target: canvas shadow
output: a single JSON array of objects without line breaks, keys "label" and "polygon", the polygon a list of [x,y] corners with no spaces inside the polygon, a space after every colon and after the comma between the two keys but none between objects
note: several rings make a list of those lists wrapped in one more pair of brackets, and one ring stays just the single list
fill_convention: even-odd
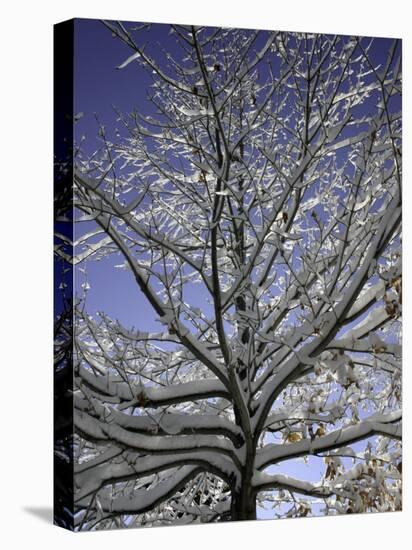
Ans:
[{"label": "canvas shadow", "polygon": [[23,511],[36,517],[52,525],[53,523],[53,511],[52,507],[42,506],[28,506],[23,508]]}]

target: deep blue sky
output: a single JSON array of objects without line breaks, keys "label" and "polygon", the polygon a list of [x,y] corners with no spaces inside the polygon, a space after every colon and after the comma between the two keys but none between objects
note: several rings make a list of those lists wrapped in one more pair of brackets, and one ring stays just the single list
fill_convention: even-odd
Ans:
[{"label": "deep blue sky", "polygon": [[[98,129],[95,114],[106,128],[110,137],[117,124],[114,106],[126,114],[135,109],[149,115],[151,107],[146,98],[147,88],[150,83],[150,76],[135,63],[131,63],[124,69],[117,71],[116,67],[131,55],[132,51],[106,28],[101,21],[88,19],[75,19],[75,60],[74,64],[75,88],[75,113],[83,112],[83,116],[76,126],[76,138],[85,135],[86,139],[85,144],[87,151],[92,152],[97,144],[96,137]],[[91,313],[101,310],[130,326],[138,327],[142,330],[161,330],[161,325],[155,321],[156,317],[140,292],[130,272],[113,268],[114,264],[122,263],[120,256],[97,262],[88,262],[87,269],[91,287],[87,296],[87,310]],[[154,48],[165,46],[174,54],[178,54],[178,49],[175,44],[174,37],[169,35],[170,26],[166,24],[153,24],[146,36],[148,52]],[[372,53],[373,60],[377,63],[385,63],[391,39],[380,39],[375,41]],[[78,277],[76,284],[78,291],[83,281],[82,277]]]},{"label": "deep blue sky", "polygon": [[[75,90],[75,113],[84,112],[82,119],[76,124],[76,138],[85,135],[86,139],[85,144],[89,152],[93,151],[96,145],[96,137],[98,129],[95,113],[109,131],[115,129],[117,116],[113,107],[120,109],[124,113],[128,113],[135,109],[147,109],[146,89],[150,82],[149,76],[143,71],[137,71],[133,63],[123,71],[115,68],[132,54],[129,48],[118,39],[113,37],[108,29],[99,20],[75,19],[75,66],[74,70]],[[161,330],[161,325],[155,321],[156,316],[137,286],[130,272],[120,269],[114,269],[113,265],[124,263],[122,258],[117,255],[98,262],[87,262],[88,279],[91,286],[87,296],[87,310],[91,313],[102,311],[128,325],[138,327],[142,330],[151,331]],[[159,35],[166,34],[165,29],[166,25],[155,25]],[[79,275],[75,285],[78,291],[84,279]],[[157,39],[156,32],[151,39]]]}]

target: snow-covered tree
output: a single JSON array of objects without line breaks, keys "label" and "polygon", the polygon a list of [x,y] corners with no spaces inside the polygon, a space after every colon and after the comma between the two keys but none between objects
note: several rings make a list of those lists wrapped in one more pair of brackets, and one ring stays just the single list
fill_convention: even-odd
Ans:
[{"label": "snow-covered tree", "polygon": [[[75,264],[120,253],[125,262],[113,269],[107,292],[116,292],[116,268],[128,268],[159,321],[159,333],[148,332],[137,311],[135,328],[125,326],[105,314],[91,316],[79,298],[75,306],[74,348],[75,404],[75,508],[77,529],[254,519],[264,508],[266,518],[395,510],[401,509],[401,349],[400,345],[401,285],[401,83],[400,42],[355,37],[165,25],[164,48],[150,41],[151,25],[104,22],[110,32],[130,48],[130,56],[118,66],[119,70],[147,71],[153,81],[147,90],[147,105],[129,114],[118,113],[118,129],[107,129],[100,123],[99,146],[91,156],[79,142],[75,154],[74,199],[78,218],[91,222],[96,228],[77,239]],[[315,462],[322,472],[317,480],[307,474]],[[302,477],[290,476],[292,459]]]}]

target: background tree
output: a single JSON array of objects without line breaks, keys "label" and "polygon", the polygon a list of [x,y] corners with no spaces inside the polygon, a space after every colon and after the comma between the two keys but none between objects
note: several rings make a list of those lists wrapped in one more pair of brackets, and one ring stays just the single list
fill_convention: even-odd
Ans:
[{"label": "background tree", "polygon": [[[174,47],[168,52],[149,42],[151,26],[104,22],[108,29],[131,49],[131,56],[118,67],[122,70],[131,64],[153,76],[147,92],[152,115],[117,113],[126,133],[112,133],[100,125],[100,147],[89,156],[80,144],[76,152],[75,203],[80,218],[97,226],[77,241],[75,264],[120,252],[164,330],[149,334],[137,314],[138,331],[102,314],[99,321],[89,315],[81,301],[76,304],[74,333],[76,457],[75,501],[77,529],[256,518],[257,505],[273,509],[272,515],[287,516],[393,510],[401,508],[401,368],[400,361],[401,257],[400,247],[401,185],[400,43],[353,37],[168,25]],[[314,482],[281,474],[275,466],[300,457],[308,461],[320,456],[324,462],[322,477]],[[112,278],[110,291],[115,293],[116,279]]]}]

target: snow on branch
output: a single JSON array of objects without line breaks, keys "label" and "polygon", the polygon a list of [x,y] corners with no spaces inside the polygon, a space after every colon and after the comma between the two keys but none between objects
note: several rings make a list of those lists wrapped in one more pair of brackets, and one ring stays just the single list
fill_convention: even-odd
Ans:
[{"label": "snow on branch", "polygon": [[284,460],[308,454],[315,454],[323,452],[353,443],[360,440],[365,439],[373,435],[378,434],[397,439],[401,438],[402,429],[401,424],[397,423],[401,420],[401,412],[373,417],[362,421],[357,425],[339,429],[318,438],[313,439],[303,439],[299,442],[288,445],[270,445],[257,452],[256,467],[260,470],[271,464]]}]

